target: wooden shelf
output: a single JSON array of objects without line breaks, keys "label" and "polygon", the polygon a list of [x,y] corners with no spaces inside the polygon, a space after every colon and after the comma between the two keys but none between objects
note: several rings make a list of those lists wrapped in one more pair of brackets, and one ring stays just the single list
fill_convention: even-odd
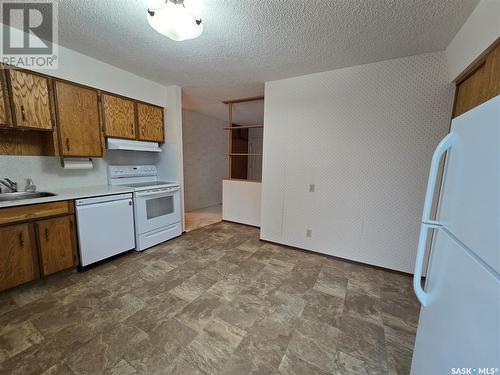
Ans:
[{"label": "wooden shelf", "polygon": [[260,183],[263,181],[259,180],[250,180],[246,179],[230,178],[225,178],[222,180],[227,181],[236,181],[243,182],[256,183]]},{"label": "wooden shelf", "polygon": [[222,102],[225,104],[233,104],[245,102],[256,101],[264,100],[264,96],[254,96],[256,97],[251,97],[238,99],[232,100],[226,100]]},{"label": "wooden shelf", "polygon": [[223,128],[226,130],[233,130],[246,129],[259,128],[263,128],[263,125],[242,125],[240,126],[236,126]]},{"label": "wooden shelf", "polygon": [[262,156],[262,154],[243,153],[231,153],[227,155],[231,156]]}]

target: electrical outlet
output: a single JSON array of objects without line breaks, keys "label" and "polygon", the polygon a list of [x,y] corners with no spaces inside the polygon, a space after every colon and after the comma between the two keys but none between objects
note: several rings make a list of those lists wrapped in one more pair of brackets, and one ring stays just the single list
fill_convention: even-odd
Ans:
[{"label": "electrical outlet", "polygon": [[309,192],[315,192],[315,184],[310,184],[309,187]]},{"label": "electrical outlet", "polygon": [[306,237],[311,238],[312,236],[312,231],[311,229],[307,229],[306,232]]}]

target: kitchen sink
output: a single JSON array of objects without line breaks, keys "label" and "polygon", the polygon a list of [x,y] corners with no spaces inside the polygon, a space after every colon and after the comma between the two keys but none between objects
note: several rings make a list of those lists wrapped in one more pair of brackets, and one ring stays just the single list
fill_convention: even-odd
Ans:
[{"label": "kitchen sink", "polygon": [[56,194],[51,193],[47,192],[15,192],[13,193],[4,193],[0,194],[0,202],[5,201],[13,201],[18,200],[31,199],[47,197],[55,196]]}]

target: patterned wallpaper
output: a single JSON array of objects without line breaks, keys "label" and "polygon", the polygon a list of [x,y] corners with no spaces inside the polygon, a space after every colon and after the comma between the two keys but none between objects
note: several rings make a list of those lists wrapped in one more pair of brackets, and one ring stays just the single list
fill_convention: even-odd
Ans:
[{"label": "patterned wallpaper", "polygon": [[222,180],[227,176],[227,134],[223,127],[227,126],[226,122],[191,111],[183,110],[183,146],[184,170],[185,211],[190,211],[222,203]]},{"label": "patterned wallpaper", "polygon": [[[421,215],[429,166],[434,148],[449,129],[454,88],[448,81],[444,54],[439,52],[380,62],[266,83],[265,98],[264,147],[262,193],[262,215],[261,238],[371,264],[407,272],[413,271]],[[310,183],[315,185],[314,192],[310,192]],[[310,238],[305,234],[312,230]]]}]

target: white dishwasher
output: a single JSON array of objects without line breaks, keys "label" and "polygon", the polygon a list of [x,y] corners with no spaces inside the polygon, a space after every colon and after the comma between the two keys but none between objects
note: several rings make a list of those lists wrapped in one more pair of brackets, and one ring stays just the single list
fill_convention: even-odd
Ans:
[{"label": "white dishwasher", "polygon": [[119,194],[92,198],[76,200],[76,211],[80,259],[80,266],[84,267],[88,265],[135,248],[134,216],[132,194]]}]

